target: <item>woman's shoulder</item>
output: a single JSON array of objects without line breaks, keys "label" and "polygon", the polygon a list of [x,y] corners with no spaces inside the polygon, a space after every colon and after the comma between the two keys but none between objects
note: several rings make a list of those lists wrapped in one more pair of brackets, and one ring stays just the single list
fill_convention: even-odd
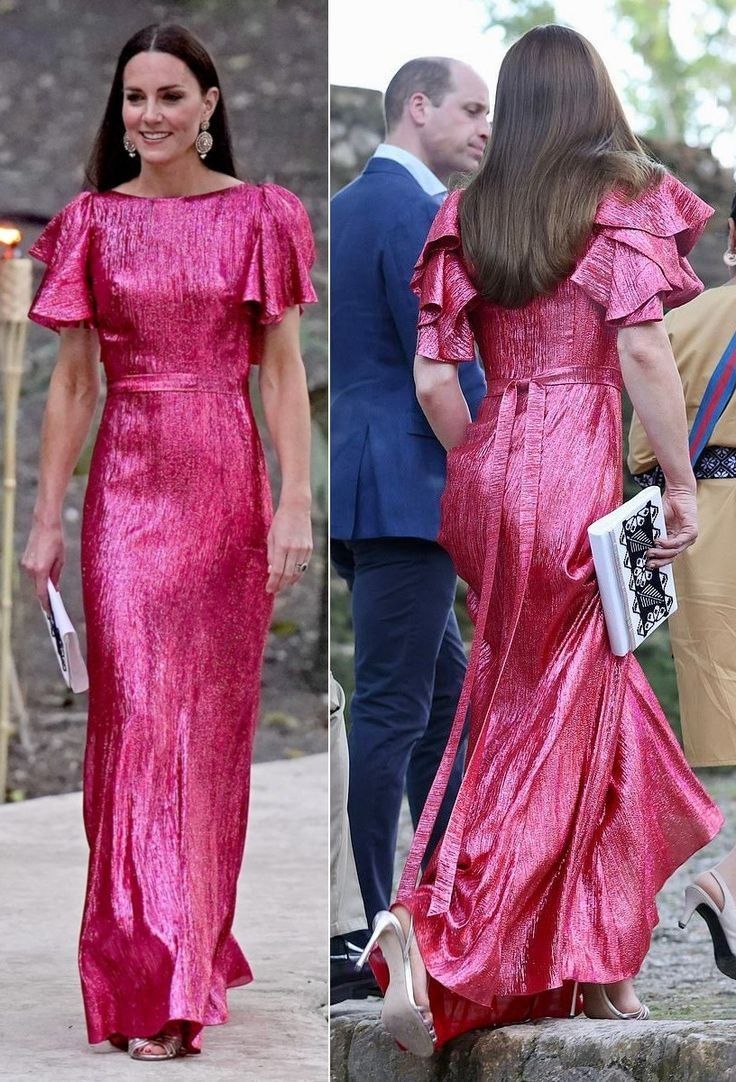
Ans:
[{"label": "woman's shoulder", "polygon": [[79,193],[59,210],[52,217],[36,241],[28,251],[31,256],[47,264],[51,261],[59,245],[63,243],[73,243],[87,235],[89,231],[93,193],[86,190]]},{"label": "woman's shoulder", "polygon": [[302,200],[291,190],[273,182],[265,182],[252,186],[259,199],[262,212],[268,214],[288,220],[306,213]]},{"label": "woman's shoulder", "polygon": [[690,241],[692,246],[714,211],[709,205],[671,173],[666,172],[637,195],[632,196],[617,186],[608,192],[598,206],[594,220],[597,227],[604,230],[636,230],[658,237],[681,237],[683,242],[682,252],[690,250],[684,246]]},{"label": "woman's shoulder", "polygon": [[620,189],[612,189],[599,204],[587,246],[571,275],[571,280],[605,309],[605,318],[608,325],[620,327],[662,318],[663,306],[676,307],[692,299],[702,291],[702,285],[685,258],[700,236],[714,210],[674,176],[666,173],[633,198]]},{"label": "woman's shoulder", "polygon": [[436,214],[428,234],[426,243],[429,247],[439,244],[445,247],[459,247],[460,241],[460,204],[465,189],[455,189],[448,194]]},{"label": "woman's shoulder", "polygon": [[254,186],[258,201],[256,212],[256,220],[261,238],[265,245],[274,249],[289,250],[295,245],[305,250],[311,262],[314,258],[314,239],[311,222],[307,211],[300,198],[288,189],[271,181]]}]

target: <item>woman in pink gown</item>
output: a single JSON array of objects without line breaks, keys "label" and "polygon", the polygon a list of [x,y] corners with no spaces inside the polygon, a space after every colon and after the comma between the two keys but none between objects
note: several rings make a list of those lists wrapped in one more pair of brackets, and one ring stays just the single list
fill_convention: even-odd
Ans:
[{"label": "woman in pink gown", "polygon": [[[508,54],[501,69],[491,139],[478,177],[465,192],[452,192],[436,217],[412,281],[421,302],[416,370],[419,399],[449,453],[440,538],[466,582],[475,637],[454,731],[413,842],[392,915],[384,918],[374,965],[385,986],[391,973],[383,1019],[401,1043],[424,1055],[466,1029],[579,1011],[598,1017],[647,1017],[629,982],[642,965],[657,918],[655,895],[672,872],[717,833],[723,818],[691,772],[634,655],[615,657],[609,647],[586,528],[622,502],[621,375],[672,466],[666,510],[671,543],[650,553],[656,565],[668,561],[695,536],[684,409],[679,381],[661,329],[663,306],[683,303],[702,288],[685,259],[713,211],[673,177],[648,162],[629,130],[599,57],[575,31],[546,26],[529,32]],[[495,253],[491,236],[476,228],[472,264],[463,235],[463,203],[473,195],[472,212],[481,223],[485,200],[499,199],[496,228],[513,231],[526,213],[532,221],[516,264],[534,266],[535,243],[552,255],[554,274],[542,287],[532,272],[526,296],[503,263],[514,241]],[[464,778],[444,836],[431,856],[426,850],[470,705],[471,726]],[[470,420],[451,365],[472,359],[477,344],[489,389],[476,422]],[[564,226],[545,220],[552,197],[571,223],[587,204],[591,212],[566,267]],[[482,270],[488,283],[496,254],[497,289],[490,299],[478,285]],[[398,944],[410,958],[414,979],[405,981]]]},{"label": "woman in pink gown", "polygon": [[[91,852],[79,960],[90,1043],[111,1040],[141,1059],[200,1051],[202,1027],[227,1021],[226,989],[252,980],[249,964],[231,932],[247,819],[250,768],[264,650],[275,591],[297,580],[309,558],[308,399],[298,344],[298,306],[316,299],[308,274],[315,254],[308,218],[297,197],[280,187],[236,182],[214,67],[201,45],[181,28],[151,27],[132,38],[121,54],[105,123],[119,126],[113,150],[105,157],[105,124],[98,145],[98,190],[82,192],[53,219],[31,250],[48,267],[30,318],[61,333],[61,348],[45,418],[38,504],[24,562],[43,599],[47,574],[57,581],[63,558],[58,517],[68,477],[90,421],[96,393],[96,341],[107,380],[107,398],[90,468],[82,531],[82,573],[90,684],[88,738],[84,766],[84,822]],[[281,500],[273,513],[264,456],[248,394],[248,370],[260,362],[264,410],[282,468]],[[214,100],[214,161],[211,169],[195,140]]]}]

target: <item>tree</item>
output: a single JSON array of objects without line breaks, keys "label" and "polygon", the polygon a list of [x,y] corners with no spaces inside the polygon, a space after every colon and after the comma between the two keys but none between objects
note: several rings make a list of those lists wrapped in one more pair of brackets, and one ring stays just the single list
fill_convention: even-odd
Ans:
[{"label": "tree", "polygon": [[[624,96],[642,118],[641,132],[650,137],[671,141],[710,145],[718,136],[736,130],[736,84],[734,62],[736,55],[736,0],[694,0],[687,14],[671,0],[611,0],[609,10],[618,33],[619,27],[643,70],[627,72]],[[558,21],[554,0],[505,0],[501,5],[486,0],[492,26],[501,28],[509,44],[534,25]]]},{"label": "tree", "polygon": [[534,26],[556,22],[556,16],[554,0],[507,0],[503,4],[487,3],[490,19],[489,28],[500,27],[503,31],[506,42],[511,44]]},{"label": "tree", "polygon": [[671,0],[614,0],[613,11],[628,31],[628,40],[633,52],[646,64],[647,78],[643,80],[632,79],[625,88],[625,93],[630,102],[648,122],[646,134],[671,141],[681,141],[687,132],[692,104],[689,65],[679,54],[672,37],[670,25],[671,13]]},{"label": "tree", "polygon": [[663,139],[709,144],[722,132],[733,130],[736,119],[736,89],[733,60],[735,45],[736,0],[701,0],[693,5],[688,15],[687,57],[673,35],[673,0],[613,0],[612,11],[623,23],[632,50],[644,63],[647,73],[646,79],[632,78],[626,90],[627,98],[649,123],[646,134]]}]

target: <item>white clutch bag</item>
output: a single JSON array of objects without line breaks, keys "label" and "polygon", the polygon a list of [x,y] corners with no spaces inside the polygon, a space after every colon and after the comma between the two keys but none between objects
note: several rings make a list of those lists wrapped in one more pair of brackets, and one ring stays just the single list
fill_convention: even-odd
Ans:
[{"label": "white clutch bag", "polygon": [[81,651],[77,634],[67,613],[60,594],[49,579],[47,587],[51,613],[45,613],[49,632],[61,672],[68,687],[75,693],[88,691],[88,676],[86,666]]},{"label": "white clutch bag", "polygon": [[671,565],[653,569],[646,568],[646,554],[658,538],[667,536],[660,489],[651,485],[614,511],[593,523],[588,531],[610,644],[614,654],[622,656],[634,650],[678,608]]}]

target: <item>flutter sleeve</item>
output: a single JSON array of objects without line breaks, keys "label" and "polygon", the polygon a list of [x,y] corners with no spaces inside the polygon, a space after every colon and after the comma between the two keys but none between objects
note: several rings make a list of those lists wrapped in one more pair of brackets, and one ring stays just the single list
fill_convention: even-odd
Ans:
[{"label": "flutter sleeve", "polygon": [[427,358],[454,363],[475,360],[474,340],[468,316],[478,296],[463,258],[459,227],[459,202],[462,192],[456,191],[448,196],[436,216],[414,271],[410,284],[419,301],[417,353]]},{"label": "flutter sleeve", "polygon": [[263,184],[259,189],[261,199],[260,218],[256,226],[256,234],[248,265],[242,300],[258,305],[258,321],[264,325],[279,323],[288,308],[316,302],[317,297],[310,278],[310,272],[315,260],[315,244],[309,218],[301,201],[291,192],[275,184]]},{"label": "flutter sleeve", "polygon": [[63,327],[81,323],[90,326],[95,326],[95,312],[89,272],[91,193],[83,192],[63,208],[48,224],[29,251],[30,255],[45,263],[47,268],[29,312],[30,319],[57,332]]},{"label": "flutter sleeve", "polygon": [[599,206],[590,240],[571,277],[605,312],[605,322],[614,327],[624,327],[663,319],[664,307],[676,307],[692,299],[702,291],[703,285],[685,258],[697,241],[714,210],[672,175],[667,174],[660,183],[630,201],[619,191],[610,192]]}]

